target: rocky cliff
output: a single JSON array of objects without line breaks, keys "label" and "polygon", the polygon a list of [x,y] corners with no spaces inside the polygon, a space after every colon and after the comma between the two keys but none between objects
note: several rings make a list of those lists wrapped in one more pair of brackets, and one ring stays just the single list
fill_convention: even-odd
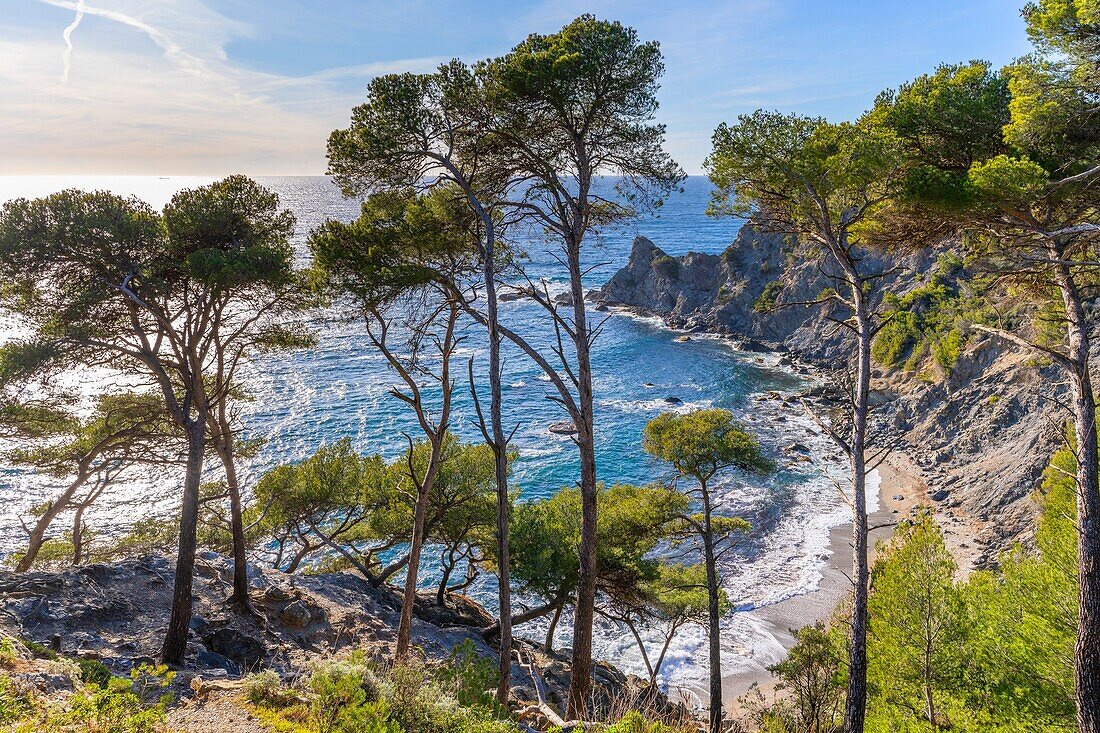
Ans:
[{"label": "rocky cliff", "polygon": [[[972,553],[977,565],[989,563],[996,551],[1029,534],[1035,509],[1030,497],[1055,446],[1064,415],[1059,414],[1052,399],[1065,392],[1057,371],[997,339],[973,332],[950,374],[917,375],[899,370],[875,370],[875,422],[882,441],[892,441],[918,467],[927,490],[927,502],[936,506],[942,521],[969,527],[981,549]],[[720,254],[691,253],[673,258],[643,236],[635,240],[628,264],[590,297],[604,305],[663,317],[670,327],[725,334],[748,347],[790,352],[809,363],[827,369],[843,369],[850,352],[850,342],[828,317],[835,314],[825,307],[800,305],[815,300],[830,283],[820,263],[791,256],[790,240],[745,225],[729,248]],[[883,284],[901,293],[919,283],[935,262],[933,253],[924,252],[893,259],[868,254],[871,266],[897,272]],[[762,307],[771,302],[780,307]]]}]

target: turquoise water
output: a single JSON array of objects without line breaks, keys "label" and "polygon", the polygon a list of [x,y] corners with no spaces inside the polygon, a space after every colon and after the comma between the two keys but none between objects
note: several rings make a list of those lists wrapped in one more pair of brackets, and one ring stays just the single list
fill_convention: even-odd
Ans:
[{"label": "turquoise water", "polygon": [[[755,529],[739,556],[728,558],[726,586],[739,610],[728,619],[724,640],[729,671],[775,662],[776,644],[769,631],[754,620],[751,609],[816,587],[827,548],[828,528],[847,519],[847,510],[834,484],[836,462],[789,462],[781,448],[796,440],[810,445],[819,457],[830,454],[829,445],[795,414],[784,415],[781,403],[757,399],[765,391],[798,392],[806,379],[778,366],[774,357],[737,351],[726,341],[699,337],[683,343],[656,320],[593,312],[593,318],[610,317],[593,350],[598,476],[607,483],[669,480],[669,471],[648,458],[640,448],[644,423],[663,410],[717,406],[730,409],[755,430],[782,468],[767,480],[733,475],[722,488],[720,510],[750,519]],[[415,435],[415,422],[407,407],[386,393],[397,380],[368,343],[361,325],[353,323],[320,323],[317,348],[255,361],[249,374],[256,399],[244,408],[247,433],[267,441],[259,456],[240,467],[246,485],[276,463],[303,459],[323,444],[348,436],[359,450],[394,456],[404,448],[403,430]],[[547,426],[567,417],[547,396],[553,392],[543,373],[518,351],[505,344],[505,423],[519,452],[514,481],[525,498],[547,496],[576,482],[578,467],[575,448],[568,438],[552,435]],[[588,287],[597,287],[626,262],[633,237],[644,234],[670,253],[722,251],[736,236],[737,222],[705,217],[709,182],[696,176],[654,217],[647,217],[591,238],[587,261],[608,263],[588,275]],[[305,243],[309,231],[328,217],[349,219],[358,214],[358,203],[345,201],[325,177],[261,178],[299,218],[295,242],[303,265],[308,259]],[[174,476],[134,473],[88,518],[94,529],[119,532],[131,519],[148,513],[171,513],[178,484]],[[200,179],[65,179],[0,179],[0,201],[15,195],[40,195],[71,185],[135,194],[160,207],[176,189],[206,182]],[[9,551],[22,541],[17,515],[56,490],[55,482],[0,465],[0,551]],[[672,648],[664,675],[665,684],[694,686],[701,675],[705,641],[699,630],[688,629]],[[549,323],[539,305],[521,300],[502,305],[505,321],[540,345],[548,345]],[[528,275],[545,279],[551,294],[565,290],[565,281],[545,241],[526,239]],[[621,632],[604,627],[597,638],[597,653],[632,671],[642,672],[641,657]],[[454,430],[469,440],[477,440],[467,385],[460,381],[455,396]],[[481,328],[471,328],[459,355],[462,377],[469,356],[484,370]],[[73,382],[87,392],[94,392],[99,375],[83,374]],[[538,639],[538,626],[523,629]],[[683,401],[672,408],[667,397]]]}]

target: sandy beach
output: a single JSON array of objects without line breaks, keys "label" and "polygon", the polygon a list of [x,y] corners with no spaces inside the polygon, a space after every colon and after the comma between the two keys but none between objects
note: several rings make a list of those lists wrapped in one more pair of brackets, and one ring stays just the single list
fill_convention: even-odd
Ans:
[{"label": "sandy beach", "polygon": [[[794,643],[793,630],[820,621],[827,621],[851,587],[850,577],[853,555],[850,524],[833,527],[830,533],[830,554],[818,590],[753,610],[753,614],[764,622],[776,639],[788,650]],[[872,549],[880,541],[889,539],[898,521],[907,516],[918,506],[930,504],[927,485],[920,475],[919,469],[903,454],[895,454],[888,457],[877,469],[879,476],[879,510],[869,516]],[[764,664],[760,668],[724,676],[723,688],[725,705],[732,713],[742,707],[738,702],[755,684],[765,696],[770,697],[774,686],[773,677]],[[948,544],[962,567],[969,568],[968,556],[977,553],[968,541],[973,535],[966,523],[957,520],[944,526]]]}]

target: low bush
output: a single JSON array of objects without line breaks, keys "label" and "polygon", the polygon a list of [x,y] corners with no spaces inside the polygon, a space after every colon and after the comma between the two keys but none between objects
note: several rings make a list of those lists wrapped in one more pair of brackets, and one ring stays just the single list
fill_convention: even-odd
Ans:
[{"label": "low bush", "polygon": [[384,669],[368,662],[359,654],[317,665],[299,689],[287,687],[275,675],[263,674],[253,677],[245,688],[249,703],[260,718],[277,733],[515,733],[519,728],[505,718],[506,712],[496,705],[491,692],[496,683],[495,668],[490,661],[480,657],[471,642],[456,648],[444,663],[436,666],[413,662]]},{"label": "low bush", "polygon": [[879,365],[920,372],[929,358],[946,373],[950,374],[969,338],[971,325],[975,323],[990,325],[996,323],[998,318],[985,297],[975,291],[974,281],[968,280],[961,261],[957,257],[942,255],[929,275],[927,283],[903,295],[887,294],[883,309],[883,324],[872,345],[872,356]]}]

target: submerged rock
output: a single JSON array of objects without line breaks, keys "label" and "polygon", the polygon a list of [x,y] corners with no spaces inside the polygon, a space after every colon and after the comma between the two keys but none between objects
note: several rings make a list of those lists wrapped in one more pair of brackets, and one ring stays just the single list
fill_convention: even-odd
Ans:
[{"label": "submerged rock", "polygon": [[564,421],[551,424],[548,428],[549,432],[559,435],[574,435],[577,433],[577,429],[572,421]]}]

